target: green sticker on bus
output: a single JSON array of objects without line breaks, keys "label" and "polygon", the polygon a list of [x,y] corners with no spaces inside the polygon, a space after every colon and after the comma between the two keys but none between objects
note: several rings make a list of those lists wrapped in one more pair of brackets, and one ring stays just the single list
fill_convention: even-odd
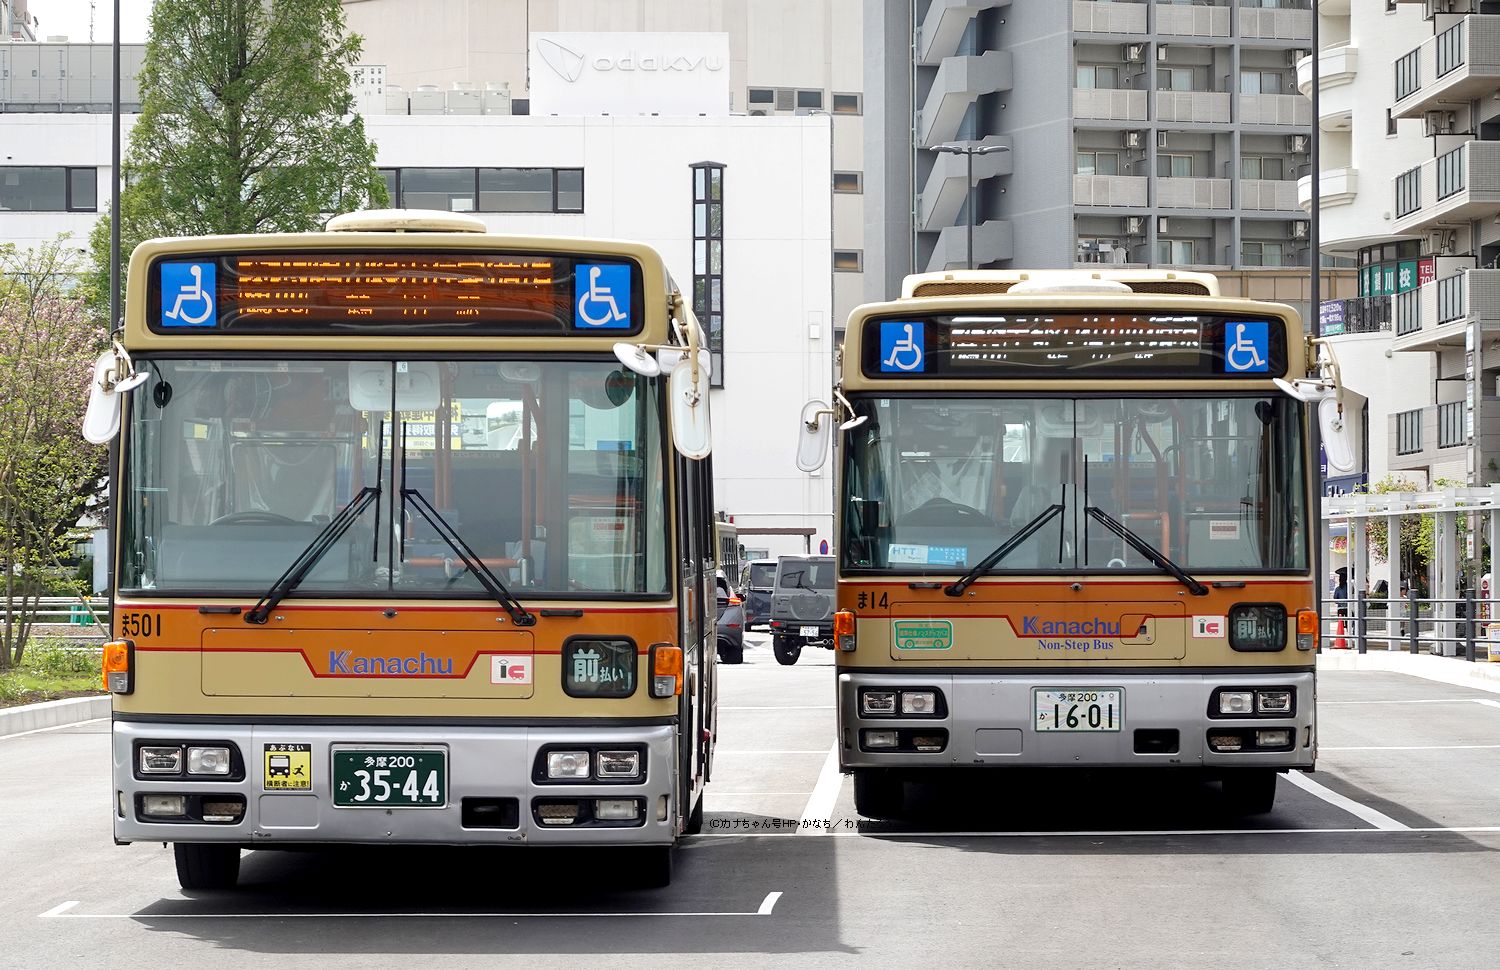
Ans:
[{"label": "green sticker on bus", "polygon": [[895,645],[901,650],[947,650],[953,646],[953,631],[951,622],[946,620],[931,620],[909,621],[895,620],[893,624],[893,636]]}]

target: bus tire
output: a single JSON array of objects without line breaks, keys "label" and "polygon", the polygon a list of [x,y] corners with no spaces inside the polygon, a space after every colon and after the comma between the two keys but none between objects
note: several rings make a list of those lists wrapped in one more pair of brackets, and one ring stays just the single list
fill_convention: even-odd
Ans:
[{"label": "bus tire", "polygon": [[670,885],[673,872],[673,845],[648,846],[633,850],[636,854],[635,865],[636,881],[641,888],[664,888]]},{"label": "bus tire", "polygon": [[178,843],[173,844],[175,864],[180,886],[185,890],[223,890],[233,888],[237,882],[240,865],[240,848],[236,845],[217,843]]},{"label": "bus tire", "polygon": [[903,780],[888,769],[870,768],[855,768],[853,772],[855,808],[858,813],[866,818],[877,819],[899,819],[904,815],[905,788]]},{"label": "bus tire", "polygon": [[790,637],[777,635],[773,639],[773,652],[778,663],[782,665],[795,665],[800,657],[801,643]]},{"label": "bus tire", "polygon": [[1226,773],[1222,780],[1222,787],[1226,805],[1232,814],[1244,816],[1265,814],[1272,811],[1275,799],[1278,771],[1270,768],[1245,768]]}]

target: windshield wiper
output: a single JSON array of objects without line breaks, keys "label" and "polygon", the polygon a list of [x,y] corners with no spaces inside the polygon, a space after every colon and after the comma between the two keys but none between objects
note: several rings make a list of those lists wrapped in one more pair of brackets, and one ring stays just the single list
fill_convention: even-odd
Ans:
[{"label": "windshield wiper", "polygon": [[484,564],[479,556],[441,515],[425,496],[415,489],[404,487],[401,491],[403,506],[409,501],[457,556],[485,589],[506,611],[515,625],[519,627],[535,626],[536,619],[506,587],[496,575]]},{"label": "windshield wiper", "polygon": [[1024,525],[1000,546],[973,567],[958,580],[944,588],[945,595],[958,597],[982,575],[987,572],[1033,535],[1054,517],[1062,514],[1066,509],[1066,505],[1060,502],[1049,506]]},{"label": "windshield wiper", "polygon": [[244,615],[246,623],[265,624],[272,610],[301,583],[324,556],[342,537],[366,509],[378,502],[381,492],[376,486],[366,486],[338,513],[324,526],[302,550],[287,569],[272,585],[255,606]]},{"label": "windshield wiper", "polygon": [[1174,577],[1195,596],[1205,595],[1209,592],[1208,588],[1188,574],[1169,558],[1131,530],[1118,519],[1096,506],[1085,506],[1085,515],[1097,519],[1111,532],[1151,562]]}]

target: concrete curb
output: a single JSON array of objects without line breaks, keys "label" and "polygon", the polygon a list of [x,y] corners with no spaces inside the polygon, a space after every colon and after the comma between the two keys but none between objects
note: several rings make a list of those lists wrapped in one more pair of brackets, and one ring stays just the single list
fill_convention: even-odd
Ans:
[{"label": "concrete curb", "polygon": [[1370,670],[1394,672],[1457,686],[1500,694],[1500,663],[1474,662],[1425,654],[1413,655],[1407,652],[1379,650],[1360,654],[1356,652],[1339,650],[1320,653],[1317,662],[1319,670]]},{"label": "concrete curb", "polygon": [[111,710],[111,699],[109,695],[71,698],[11,708],[0,709],[0,740],[7,736],[110,716]]}]

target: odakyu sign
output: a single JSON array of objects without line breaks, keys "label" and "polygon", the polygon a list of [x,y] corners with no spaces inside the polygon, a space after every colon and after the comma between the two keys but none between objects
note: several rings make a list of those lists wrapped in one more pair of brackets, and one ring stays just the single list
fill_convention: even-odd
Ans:
[{"label": "odakyu sign", "polygon": [[599,115],[726,116],[729,112],[729,49],[727,33],[623,33],[569,32],[530,34],[530,94],[532,115]]}]

